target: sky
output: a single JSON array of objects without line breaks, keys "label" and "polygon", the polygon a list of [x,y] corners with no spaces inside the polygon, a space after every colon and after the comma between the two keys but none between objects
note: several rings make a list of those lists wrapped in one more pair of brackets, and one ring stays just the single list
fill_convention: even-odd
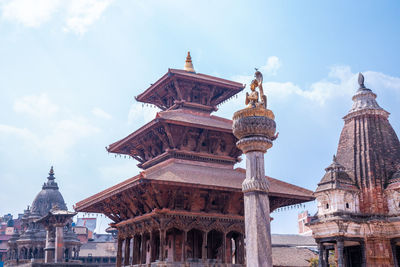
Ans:
[{"label": "sky", "polygon": [[[249,84],[256,66],[264,75],[264,89],[268,97],[269,108],[275,113],[279,137],[265,156],[266,174],[313,191],[335,154],[343,121],[352,104],[351,97],[357,89],[357,76],[359,71],[365,75],[365,84],[378,95],[377,102],[392,115],[389,119],[396,132],[400,133],[400,18],[400,1],[240,1],[68,0],[0,0],[0,215],[10,213],[16,216],[30,205],[46,179],[50,166],[54,166],[56,179],[69,209],[77,202],[117,183],[134,176],[140,171],[135,160],[116,157],[105,150],[106,146],[126,136],[153,118],[158,110],[138,103],[134,98],[167,72],[168,68],[183,68],[187,51],[191,51],[195,71]],[[304,209],[315,212],[315,202],[310,202],[300,209],[290,209],[273,213],[272,233],[297,233],[297,213]],[[221,105],[215,115],[231,118],[234,111],[244,106],[244,91],[238,97]],[[101,219],[97,232],[107,226],[107,220]]]}]

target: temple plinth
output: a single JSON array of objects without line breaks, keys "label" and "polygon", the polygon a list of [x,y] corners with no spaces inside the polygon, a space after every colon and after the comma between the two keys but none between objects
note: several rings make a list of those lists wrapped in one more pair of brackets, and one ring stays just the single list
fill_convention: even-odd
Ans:
[{"label": "temple plinth", "polygon": [[[235,112],[233,119],[233,134],[239,139],[236,145],[246,156],[246,177],[242,184],[242,190],[244,194],[244,211],[245,223],[247,266],[259,266],[272,267],[272,253],[271,242],[270,219],[269,183],[265,176],[264,161],[264,155],[272,145],[272,141],[276,138],[275,134],[276,126],[273,112],[266,108],[266,98],[262,92],[262,80],[258,82],[254,80],[251,87],[252,91],[251,95],[246,97],[246,104],[250,104],[247,108]],[[260,87],[261,99],[261,103],[258,102],[258,94],[255,90],[256,85]]]}]

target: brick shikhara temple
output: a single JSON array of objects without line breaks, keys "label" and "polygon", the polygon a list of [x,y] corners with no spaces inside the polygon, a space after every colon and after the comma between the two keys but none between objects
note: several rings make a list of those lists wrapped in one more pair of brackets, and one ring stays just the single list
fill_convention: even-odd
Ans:
[{"label": "brick shikhara temple", "polygon": [[364,86],[364,75],[359,74],[359,89],[353,97],[353,106],[349,112],[344,118],[345,123],[340,138],[336,156],[334,156],[332,164],[326,168],[326,173],[318,185],[315,194],[318,204],[318,213],[309,225],[319,245],[319,252],[320,266],[328,266],[329,250],[335,250],[334,256],[338,267],[347,266],[399,266],[400,249],[400,143],[397,136],[388,120],[389,113],[380,107],[376,101],[376,94]]},{"label": "brick shikhara temple", "polygon": [[[241,266],[245,264],[244,235],[244,214],[242,184],[245,177],[245,170],[233,166],[240,161],[241,152],[236,146],[236,139],[232,133],[232,121],[211,114],[219,104],[235,95],[245,88],[242,84],[195,72],[189,53],[183,70],[171,69],[141,94],[136,97],[137,101],[157,106],[161,110],[153,120],[121,140],[110,145],[107,150],[112,153],[128,155],[137,160],[142,171],[136,176],[77,203],[74,210],[81,212],[103,213],[113,221],[112,225],[118,229],[118,241],[117,266],[137,265],[153,263],[157,266],[214,266],[219,263],[234,264]],[[297,204],[314,199],[311,191],[268,177],[270,184],[270,199],[271,211],[284,206]]]}]

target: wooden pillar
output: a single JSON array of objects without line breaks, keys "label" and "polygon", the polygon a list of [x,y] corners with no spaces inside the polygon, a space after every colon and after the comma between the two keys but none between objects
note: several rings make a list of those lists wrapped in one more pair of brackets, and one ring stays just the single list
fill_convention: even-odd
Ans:
[{"label": "wooden pillar", "polygon": [[149,253],[150,257],[150,261],[149,263],[153,262],[154,260],[154,255],[153,255],[155,251],[154,250],[154,238],[153,233],[154,232],[150,231],[150,235],[149,244],[150,249]]},{"label": "wooden pillar", "polygon": [[203,232],[202,245],[202,260],[205,262],[207,259],[207,240],[208,232],[206,231]]},{"label": "wooden pillar", "polygon": [[140,249],[141,254],[140,259],[140,263],[144,264],[145,262],[146,264],[146,255],[147,251],[146,244],[145,235],[143,232],[141,235],[141,251]]},{"label": "wooden pillar", "polygon": [[172,247],[172,260],[174,263],[177,259],[176,258],[176,231],[174,228],[172,234],[173,234]]},{"label": "wooden pillar", "polygon": [[140,244],[141,246],[140,242],[139,235],[135,235],[134,238],[133,255],[133,264],[139,264],[140,262]]},{"label": "wooden pillar", "polygon": [[135,235],[133,235],[132,238],[132,246],[130,254],[132,255],[132,261],[131,263],[132,265],[136,263],[136,259],[137,247],[137,239]]},{"label": "wooden pillar", "polygon": [[186,252],[187,234],[188,231],[187,230],[183,230],[182,246],[182,262],[185,263],[186,261]]},{"label": "wooden pillar", "polygon": [[322,243],[318,243],[318,257],[319,255],[318,263],[318,267],[324,267],[323,264],[323,245]]},{"label": "wooden pillar", "polygon": [[226,233],[224,232],[223,234],[222,247],[223,245],[222,250],[222,263],[226,263],[227,262],[226,259]]},{"label": "wooden pillar", "polygon": [[160,261],[164,261],[165,259],[165,245],[166,231],[163,229],[161,229],[159,230],[160,234],[160,238],[159,259]]},{"label": "wooden pillar", "polygon": [[342,267],[346,266],[344,264],[344,241],[341,239],[340,238],[337,242],[337,247],[338,263],[338,267]]},{"label": "wooden pillar", "polygon": [[124,260],[124,264],[125,266],[129,266],[130,264],[130,246],[131,238],[129,237],[128,236],[125,240],[125,247]]},{"label": "wooden pillar", "polygon": [[116,263],[116,267],[121,267],[122,265],[122,245],[123,239],[119,238],[118,238],[117,255]]}]

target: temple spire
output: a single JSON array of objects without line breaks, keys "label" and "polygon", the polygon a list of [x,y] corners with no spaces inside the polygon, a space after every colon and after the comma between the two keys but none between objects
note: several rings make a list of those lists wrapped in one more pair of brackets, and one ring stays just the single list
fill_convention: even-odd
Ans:
[{"label": "temple spire", "polygon": [[367,88],[364,83],[365,79],[363,74],[359,72],[358,79],[359,89],[358,89],[353,97],[352,96],[353,103],[352,107],[348,114],[344,117],[345,121],[355,116],[368,114],[377,115],[381,115],[387,118],[389,113],[382,109],[379,105],[376,100],[377,95],[370,89]]},{"label": "temple spire", "polygon": [[184,70],[188,72],[192,72],[195,73],[194,67],[192,63],[190,52],[189,50],[188,52],[185,63]]},{"label": "temple spire", "polygon": [[55,180],[54,174],[54,170],[52,165],[49,172],[49,176],[47,178],[47,182],[43,185],[42,189],[58,189],[58,185],[57,184],[54,180]]},{"label": "temple spire", "polygon": [[359,73],[358,80],[358,84],[359,82],[360,89],[363,88],[365,88],[364,81],[364,77],[362,73]]},{"label": "temple spire", "polygon": [[53,166],[51,166],[51,168],[49,172],[49,176],[47,177],[49,181],[50,180],[54,180],[55,179],[54,174]]}]

